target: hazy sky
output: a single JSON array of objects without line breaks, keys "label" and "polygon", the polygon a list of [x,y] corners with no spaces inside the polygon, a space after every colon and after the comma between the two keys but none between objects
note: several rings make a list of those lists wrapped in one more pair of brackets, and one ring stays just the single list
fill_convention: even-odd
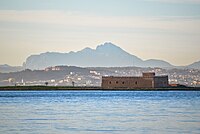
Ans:
[{"label": "hazy sky", "polygon": [[175,65],[186,65],[200,60],[200,0],[0,0],[0,64],[21,65],[30,54],[37,54],[48,51],[53,52],[62,52],[77,51],[87,47],[95,48],[96,46],[105,42],[112,42],[130,53],[135,55],[143,59],[163,59]]}]

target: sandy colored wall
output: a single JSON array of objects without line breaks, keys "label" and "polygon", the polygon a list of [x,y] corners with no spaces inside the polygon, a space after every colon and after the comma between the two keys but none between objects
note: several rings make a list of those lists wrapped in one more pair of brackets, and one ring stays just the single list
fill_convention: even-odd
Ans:
[{"label": "sandy colored wall", "polygon": [[126,89],[137,88],[155,88],[164,87],[168,87],[168,76],[156,76],[154,77],[102,77],[102,88],[105,89],[122,88]]},{"label": "sandy colored wall", "polygon": [[119,88],[129,88],[127,89],[134,88],[152,88],[154,86],[153,82],[153,78],[149,78],[137,77],[103,77],[102,80],[102,88],[106,89]]}]

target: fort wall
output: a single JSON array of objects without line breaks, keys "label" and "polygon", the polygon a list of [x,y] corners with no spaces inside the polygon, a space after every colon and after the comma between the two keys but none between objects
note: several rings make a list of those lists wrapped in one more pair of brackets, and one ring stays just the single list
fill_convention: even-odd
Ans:
[{"label": "fort wall", "polygon": [[143,73],[143,76],[141,77],[113,77],[115,76],[102,77],[102,88],[105,89],[109,89],[122,88],[126,89],[137,88],[152,88],[167,87],[168,85],[168,76],[155,76],[155,73]]}]

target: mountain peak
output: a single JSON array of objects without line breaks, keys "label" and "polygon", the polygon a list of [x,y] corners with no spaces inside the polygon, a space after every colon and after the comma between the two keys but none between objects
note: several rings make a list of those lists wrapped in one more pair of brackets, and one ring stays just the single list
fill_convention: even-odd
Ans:
[{"label": "mountain peak", "polygon": [[94,50],[88,47],[85,48],[80,51],[86,52],[90,52]]},{"label": "mountain peak", "polygon": [[111,53],[109,52],[117,52],[121,51],[119,52],[124,51],[119,47],[110,42],[104,42],[106,43],[97,46],[96,49],[98,51]]},{"label": "mountain peak", "polygon": [[105,48],[121,48],[119,47],[114,44],[110,42],[105,42],[104,44],[98,45],[96,49]]}]

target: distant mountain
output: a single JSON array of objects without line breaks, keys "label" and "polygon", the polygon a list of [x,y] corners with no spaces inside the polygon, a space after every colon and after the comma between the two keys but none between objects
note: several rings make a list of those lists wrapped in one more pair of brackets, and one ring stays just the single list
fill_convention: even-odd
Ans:
[{"label": "distant mountain", "polygon": [[125,51],[119,47],[111,43],[104,43],[104,44],[97,46],[96,49],[86,48],[80,51],[76,52],[63,53],[49,52],[44,53],[37,55],[32,55],[27,58],[25,64],[26,68],[33,69],[43,69],[50,66],[65,65],[73,66],[90,67],[123,67],[127,66],[148,67],[159,67],[168,68],[175,67],[166,61],[158,60],[153,59],[144,61],[136,56],[130,54]]},{"label": "distant mountain", "polygon": [[189,68],[200,69],[200,61],[196,62],[195,62],[185,67]]},{"label": "distant mountain", "polygon": [[10,66],[6,64],[2,65],[0,65],[0,73],[6,73],[13,72],[22,71],[23,69],[23,67],[21,66]]},{"label": "distant mountain", "polygon": [[143,67],[156,67],[167,68],[171,68],[175,66],[173,66],[169,63],[165,61],[161,60],[154,59],[150,59],[145,61],[144,62],[143,66],[144,65]]}]

